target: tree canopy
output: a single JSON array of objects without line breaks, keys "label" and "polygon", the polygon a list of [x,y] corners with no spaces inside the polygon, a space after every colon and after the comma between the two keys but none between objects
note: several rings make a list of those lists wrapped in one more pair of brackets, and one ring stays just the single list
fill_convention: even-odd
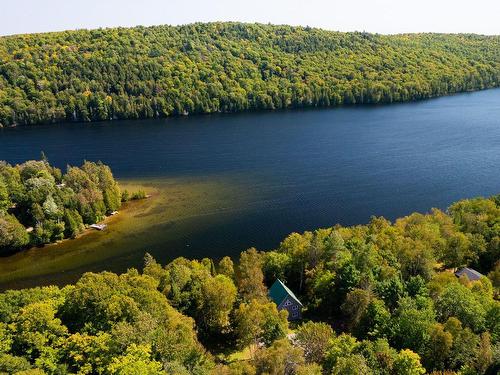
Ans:
[{"label": "tree canopy", "polygon": [[[382,218],[373,218],[368,224],[349,227],[340,226],[289,235],[276,250],[260,252],[253,248],[243,252],[235,266],[227,256],[217,263],[211,259],[191,260],[179,257],[163,267],[147,254],[142,272],[132,269],[121,275],[108,272],[84,274],[74,285],[41,287],[0,293],[0,373],[35,374],[133,374],[206,375],[210,374],[247,375],[268,374],[313,375],[326,374],[421,375],[425,373],[456,375],[497,374],[500,369],[500,308],[498,279],[499,267],[499,196],[458,201],[445,212],[435,209],[427,214],[411,214],[392,223]],[[288,323],[286,310],[280,310],[268,297],[268,288],[278,276],[293,290],[304,305],[303,322]],[[41,162],[31,162],[22,167],[3,168],[4,184],[18,187],[13,190],[23,195],[23,181],[35,178],[51,179],[58,175]],[[98,171],[100,165],[90,164],[72,172],[76,177],[72,186],[93,184],[99,186],[100,179],[88,178],[81,171]],[[459,265],[474,267],[485,275],[477,281],[456,277],[453,272]],[[51,185],[41,183],[33,196],[46,197],[39,192],[51,191]],[[15,195],[7,194],[3,200],[15,199]]]},{"label": "tree canopy", "polygon": [[80,167],[68,167],[67,173],[63,175],[60,170],[51,166],[46,159],[39,161],[30,161],[14,166],[0,161],[0,255],[8,254],[21,249],[29,245],[40,245],[75,236],[83,230],[87,224],[93,224],[101,220],[108,214],[120,208],[122,195],[109,167],[101,163],[86,162]]},{"label": "tree canopy", "polygon": [[199,23],[183,26],[161,26],[70,31],[51,33],[0,37],[0,125],[49,123],[63,121],[89,121],[162,117],[176,115],[314,106],[330,106],[346,104],[385,103],[415,100],[464,91],[497,87],[500,82],[500,37],[465,34],[405,34],[388,36],[361,32],[349,33],[326,31],[316,28],[234,23]]}]

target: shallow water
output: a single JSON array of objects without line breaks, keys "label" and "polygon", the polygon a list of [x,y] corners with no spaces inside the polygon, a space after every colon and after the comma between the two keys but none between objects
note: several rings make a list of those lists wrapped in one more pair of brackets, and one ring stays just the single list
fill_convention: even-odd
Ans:
[{"label": "shallow water", "polygon": [[416,211],[426,212],[432,207],[443,208],[461,198],[500,193],[500,89],[440,98],[422,102],[382,106],[198,116],[160,120],[144,120],[86,124],[65,124],[0,130],[0,159],[15,163],[38,157],[42,149],[53,164],[63,168],[68,164],[81,164],[82,160],[100,160],[110,165],[122,184],[141,184],[154,193],[153,198],[124,210],[112,220],[107,232],[95,232],[78,239],[0,259],[0,288],[74,281],[82,272],[108,269],[118,272],[140,264],[145,251],[149,251],[163,263],[177,256],[195,257],[233,255],[251,246],[266,249],[275,247],[287,233],[340,224],[366,223],[372,215],[382,215],[390,219]]}]

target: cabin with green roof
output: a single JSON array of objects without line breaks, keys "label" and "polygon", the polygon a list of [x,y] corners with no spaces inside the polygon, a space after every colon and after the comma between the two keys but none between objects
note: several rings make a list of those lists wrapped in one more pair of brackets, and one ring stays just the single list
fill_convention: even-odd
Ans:
[{"label": "cabin with green roof", "polygon": [[295,295],[281,280],[277,279],[271,287],[269,291],[269,296],[273,302],[277,305],[279,311],[284,309],[288,311],[288,320],[292,321],[301,319],[301,314],[303,305]]}]

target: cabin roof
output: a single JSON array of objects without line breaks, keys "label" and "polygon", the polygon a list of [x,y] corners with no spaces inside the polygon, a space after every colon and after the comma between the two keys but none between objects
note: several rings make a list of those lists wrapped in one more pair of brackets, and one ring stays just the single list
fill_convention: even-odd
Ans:
[{"label": "cabin roof", "polygon": [[467,276],[469,280],[474,281],[478,280],[485,275],[483,275],[477,271],[471,268],[465,267],[454,273],[458,277],[465,275]]},{"label": "cabin roof", "polygon": [[271,287],[269,291],[269,296],[278,306],[284,301],[286,297],[289,297],[302,307],[302,304],[292,291],[280,280],[278,278]]}]

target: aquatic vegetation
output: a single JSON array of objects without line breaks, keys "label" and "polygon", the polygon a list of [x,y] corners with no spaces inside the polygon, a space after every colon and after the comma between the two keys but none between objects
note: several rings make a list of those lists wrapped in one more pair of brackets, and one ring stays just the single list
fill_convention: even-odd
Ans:
[{"label": "aquatic vegetation", "polygon": [[229,183],[226,179],[211,177],[202,180],[153,178],[141,180],[119,180],[120,189],[132,192],[142,190],[151,198],[140,200],[131,200],[122,204],[119,214],[107,217],[105,221],[107,228],[103,231],[85,231],[76,238],[46,245],[42,248],[35,247],[0,259],[0,288],[32,286],[38,283],[63,285],[77,280],[85,270],[112,270],[119,272],[133,266],[140,266],[144,252],[149,252],[159,259],[172,258],[188,251],[192,254],[199,254],[190,247],[190,234],[196,231],[209,232],[215,228],[224,224],[234,213],[245,209],[245,197],[242,188]]}]

